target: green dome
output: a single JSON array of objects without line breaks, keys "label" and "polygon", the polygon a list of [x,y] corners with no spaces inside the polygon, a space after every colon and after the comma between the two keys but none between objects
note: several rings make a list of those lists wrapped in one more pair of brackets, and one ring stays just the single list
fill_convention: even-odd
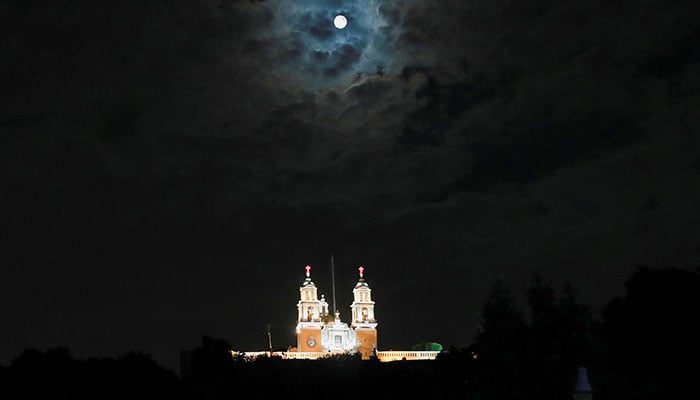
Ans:
[{"label": "green dome", "polygon": [[425,343],[420,343],[415,345],[411,347],[411,350],[416,351],[442,351],[444,347],[440,344],[435,342],[423,342]]}]

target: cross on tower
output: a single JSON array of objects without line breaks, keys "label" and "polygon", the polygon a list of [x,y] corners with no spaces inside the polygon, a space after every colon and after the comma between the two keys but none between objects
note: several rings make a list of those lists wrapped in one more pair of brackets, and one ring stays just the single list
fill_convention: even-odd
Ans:
[{"label": "cross on tower", "polygon": [[359,270],[359,275],[361,279],[363,276],[363,272],[365,268],[362,266],[361,266],[357,269]]},{"label": "cross on tower", "polygon": [[310,277],[310,271],[311,267],[312,266],[308,265],[305,267],[306,271],[306,276],[309,277]]}]

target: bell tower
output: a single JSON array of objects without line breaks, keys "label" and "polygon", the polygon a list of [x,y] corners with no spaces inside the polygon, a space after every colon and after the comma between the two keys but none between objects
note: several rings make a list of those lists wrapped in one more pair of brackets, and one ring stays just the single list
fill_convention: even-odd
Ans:
[{"label": "bell tower", "polygon": [[356,331],[356,351],[360,352],[363,359],[368,359],[373,356],[377,348],[377,330],[376,328],[378,324],[375,318],[374,307],[375,303],[371,298],[371,290],[364,278],[364,266],[358,267],[359,275],[359,279],[353,290],[354,302],[350,305],[352,318],[351,327]]},{"label": "bell tower", "polygon": [[306,278],[300,288],[300,299],[297,304],[298,312],[298,320],[296,328],[297,338],[297,350],[303,352],[312,352],[321,351],[321,332],[323,319],[328,313],[328,304],[323,296],[318,300],[317,288],[310,276],[311,266],[306,265]]}]

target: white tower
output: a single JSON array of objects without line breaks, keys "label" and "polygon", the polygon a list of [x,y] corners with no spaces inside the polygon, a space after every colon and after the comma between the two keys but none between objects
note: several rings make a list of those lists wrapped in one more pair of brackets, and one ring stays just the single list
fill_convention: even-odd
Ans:
[{"label": "white tower", "polygon": [[364,266],[358,267],[359,275],[359,279],[353,290],[354,302],[350,305],[352,318],[351,327],[355,330],[356,336],[356,350],[362,354],[362,358],[365,359],[372,357],[377,349],[377,332],[376,328],[378,324],[375,318],[374,307],[375,303],[371,297],[371,290],[364,278]]},{"label": "white tower", "polygon": [[298,320],[296,329],[297,335],[297,347],[298,351],[309,352],[315,352],[322,351],[321,338],[321,333],[324,318],[328,315],[328,304],[325,300],[324,296],[318,299],[317,289],[310,277],[311,266],[306,265],[306,278],[300,289],[300,299],[297,304],[298,312]]}]

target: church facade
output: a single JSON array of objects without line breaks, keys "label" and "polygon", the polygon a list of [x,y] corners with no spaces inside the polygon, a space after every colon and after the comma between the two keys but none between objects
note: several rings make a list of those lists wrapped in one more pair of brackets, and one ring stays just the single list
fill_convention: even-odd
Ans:
[{"label": "church facade", "polygon": [[244,352],[246,356],[253,358],[260,356],[274,356],[286,359],[315,359],[340,354],[360,354],[363,361],[375,358],[381,361],[418,360],[434,360],[440,351],[378,351],[377,320],[375,314],[375,303],[372,297],[372,291],[364,277],[364,267],[358,267],[359,278],[353,289],[353,301],[350,307],[350,323],[343,322],[338,311],[329,309],[329,305],[324,295],[319,296],[317,287],[311,278],[311,267],[306,265],[306,276],[299,289],[300,296],[297,303],[296,348],[281,352]]},{"label": "church facade", "polygon": [[339,312],[335,309],[331,314],[328,303],[323,295],[319,299],[317,288],[310,275],[311,266],[306,265],[306,278],[300,288],[300,298],[297,304],[298,314],[296,330],[297,338],[297,352],[327,352],[336,353],[340,352],[355,353],[359,352],[364,360],[376,355],[377,347],[377,324],[374,311],[374,302],[371,297],[371,290],[364,278],[364,267],[359,267],[359,279],[353,290],[353,301],[350,307],[351,311],[351,320],[350,325],[341,321]]}]

